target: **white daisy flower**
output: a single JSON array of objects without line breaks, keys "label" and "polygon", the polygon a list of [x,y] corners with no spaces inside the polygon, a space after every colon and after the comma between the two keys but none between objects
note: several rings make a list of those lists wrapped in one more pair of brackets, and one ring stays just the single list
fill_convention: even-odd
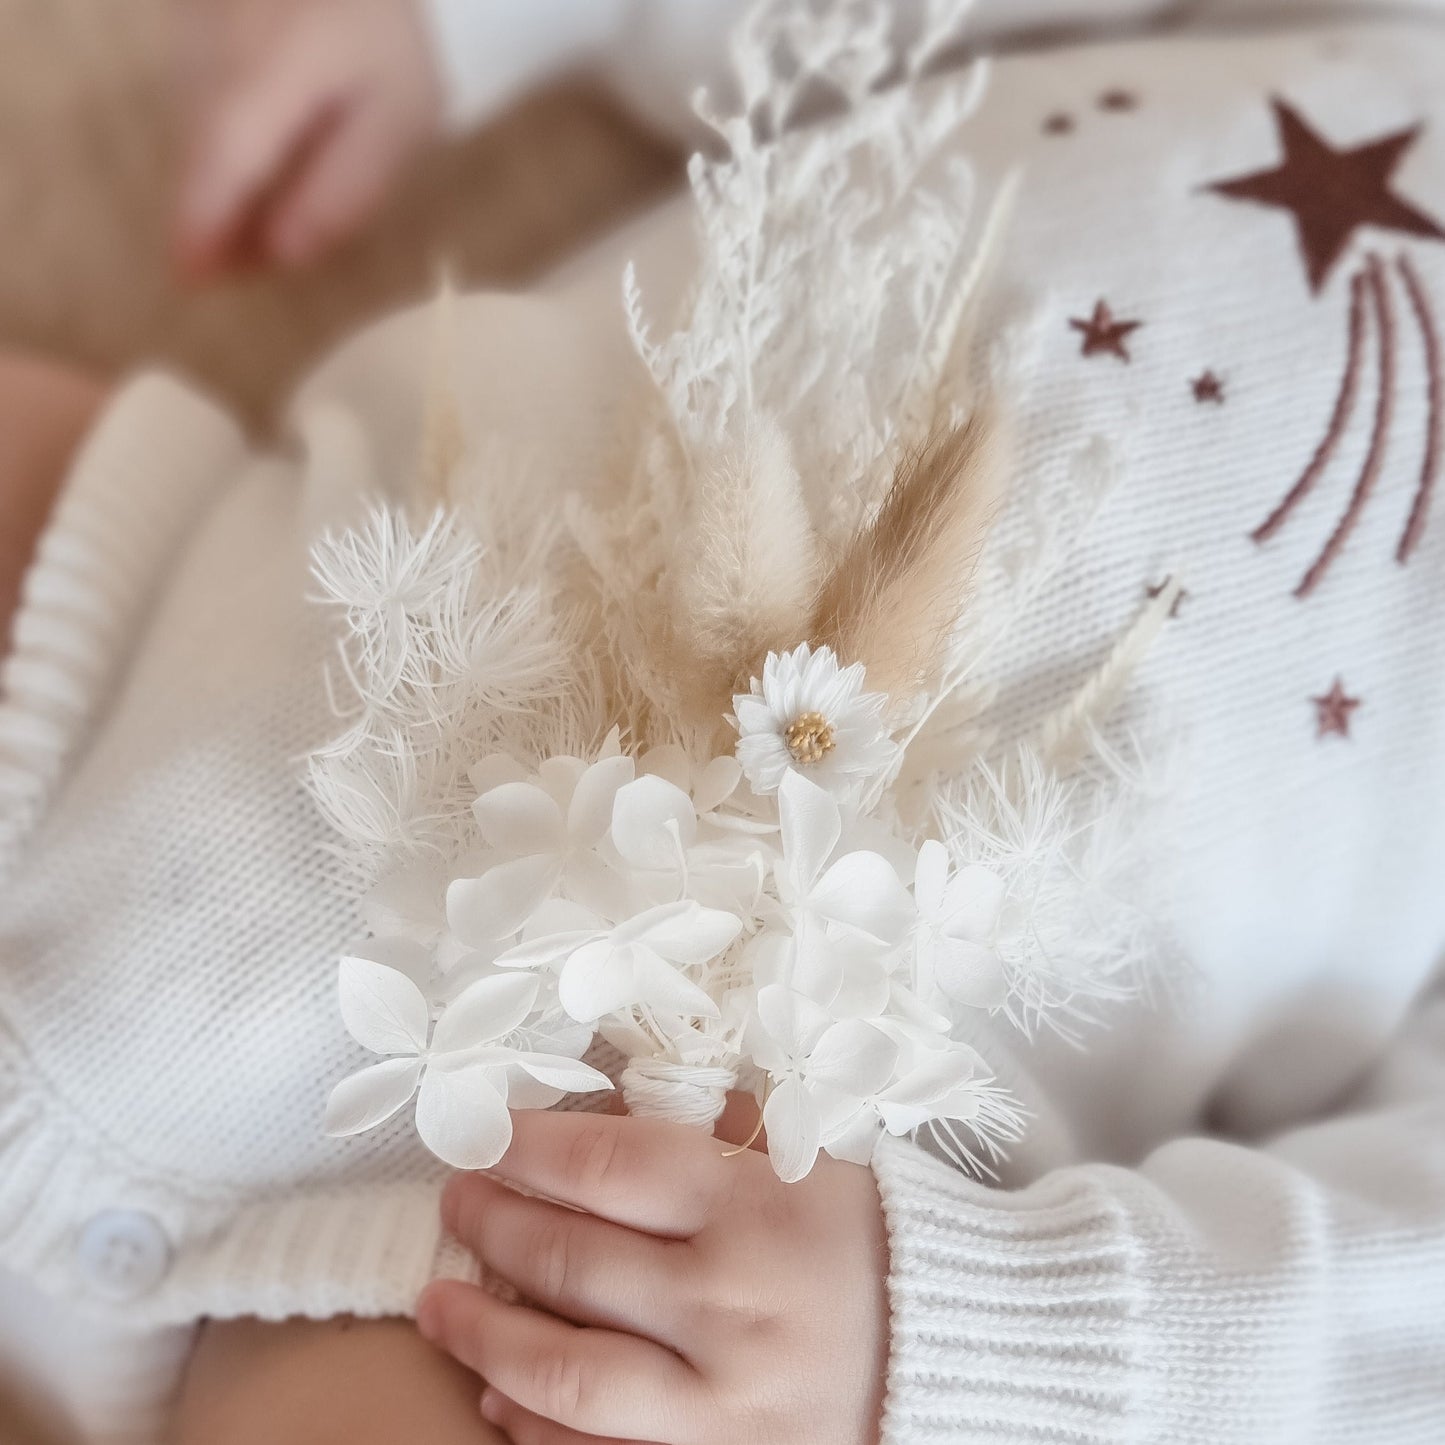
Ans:
[{"label": "white daisy flower", "polygon": [[736,755],[752,787],[760,795],[774,794],[790,772],[798,772],[839,799],[854,797],[864,784],[888,772],[900,752],[885,726],[886,695],[863,692],[865,673],[861,663],[843,669],[831,648],[803,645],[788,653],[768,655],[761,680],[753,679],[751,692],[734,697],[735,718],[739,733]]}]

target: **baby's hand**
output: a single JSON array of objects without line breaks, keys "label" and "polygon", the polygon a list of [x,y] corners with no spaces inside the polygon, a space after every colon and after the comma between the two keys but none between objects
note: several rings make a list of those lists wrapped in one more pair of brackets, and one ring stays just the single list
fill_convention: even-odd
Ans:
[{"label": "baby's hand", "polygon": [[[443,1201],[447,1226],[491,1269],[538,1306],[506,1305],[476,1286],[439,1280],[422,1293],[416,1319],[422,1333],[489,1381],[482,1412],[518,1445],[603,1445],[620,1441],[662,1441],[677,1445],[875,1445],[887,1353],[886,1240],[877,1190],[869,1170],[822,1157],[806,1181],[785,1186],[758,1152],[727,1155],[727,1145],[694,1129],[655,1121],[565,1113],[516,1114],[514,1144],[495,1171],[454,1180]],[[547,1195],[554,1203],[519,1195],[501,1180]]]},{"label": "baby's hand", "polygon": [[191,105],[196,133],[176,224],[177,259],[198,278],[247,263],[276,262],[289,265],[308,262],[354,232],[383,201],[406,161],[442,128],[441,88],[417,0],[189,0]]}]

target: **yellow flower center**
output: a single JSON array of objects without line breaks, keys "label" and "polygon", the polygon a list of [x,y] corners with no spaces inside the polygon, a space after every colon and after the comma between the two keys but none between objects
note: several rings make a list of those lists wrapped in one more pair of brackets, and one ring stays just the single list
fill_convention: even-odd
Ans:
[{"label": "yellow flower center", "polygon": [[785,730],[784,739],[792,758],[797,762],[804,765],[817,763],[836,746],[835,728],[817,711],[809,711],[798,716]]}]

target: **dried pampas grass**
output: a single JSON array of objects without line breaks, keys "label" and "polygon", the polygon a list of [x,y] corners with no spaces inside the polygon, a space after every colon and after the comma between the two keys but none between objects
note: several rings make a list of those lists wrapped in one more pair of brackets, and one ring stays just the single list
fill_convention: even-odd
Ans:
[{"label": "dried pampas grass", "polygon": [[754,422],[741,443],[719,449],[697,476],[692,510],[665,587],[664,667],[686,722],[704,725],[726,713],[731,696],[761,672],[768,653],[792,649],[801,638],[830,647],[845,663],[863,663],[871,691],[887,693],[901,709],[937,680],[956,624],[970,596],[976,563],[1001,496],[1002,450],[997,410],[988,403],[961,425],[940,432],[905,458],[876,514],[858,529],[830,570],[822,569],[819,541],[785,437],[772,422]]},{"label": "dried pampas grass", "polygon": [[969,598],[976,564],[1000,500],[1003,467],[1000,428],[996,406],[986,402],[963,424],[938,434],[904,460],[878,513],[857,532],[821,586],[809,634],[814,644],[830,646],[842,660],[864,663],[870,691],[884,692],[901,704],[929,686],[941,670],[950,637]]},{"label": "dried pampas grass", "polygon": [[693,510],[679,544],[670,581],[671,604],[668,631],[668,664],[691,723],[715,720],[727,712],[733,693],[745,687],[769,652],[794,647],[805,628],[818,583],[817,543],[785,435],[770,421],[754,421],[741,443],[721,448],[699,473]]}]

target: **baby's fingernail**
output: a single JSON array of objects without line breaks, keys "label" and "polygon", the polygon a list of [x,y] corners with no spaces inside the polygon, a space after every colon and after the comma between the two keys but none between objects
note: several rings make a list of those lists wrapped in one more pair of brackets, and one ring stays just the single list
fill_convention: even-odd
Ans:
[{"label": "baby's fingernail", "polygon": [[503,1416],[503,1399],[497,1391],[487,1388],[481,1398],[480,1410],[484,1419],[493,1424],[500,1424]]}]

